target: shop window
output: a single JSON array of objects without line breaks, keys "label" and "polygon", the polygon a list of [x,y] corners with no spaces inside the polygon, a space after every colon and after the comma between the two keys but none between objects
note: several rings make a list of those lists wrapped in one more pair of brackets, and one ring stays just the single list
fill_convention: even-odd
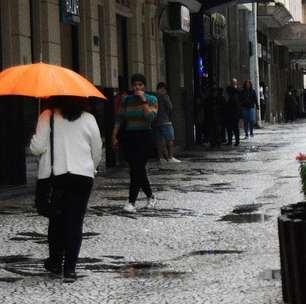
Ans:
[{"label": "shop window", "polygon": [[80,23],[80,0],[61,0],[60,5],[60,10],[61,22],[67,24],[76,24]]},{"label": "shop window", "polygon": [[117,3],[120,5],[122,5],[126,7],[130,8],[130,1],[128,0],[116,0],[116,4]]}]

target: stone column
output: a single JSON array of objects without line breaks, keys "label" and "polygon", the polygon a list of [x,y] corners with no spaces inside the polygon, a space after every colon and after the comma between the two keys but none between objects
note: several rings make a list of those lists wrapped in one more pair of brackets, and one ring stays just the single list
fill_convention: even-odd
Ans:
[{"label": "stone column", "polygon": [[250,56],[250,76],[253,86],[253,88],[256,92],[257,96],[257,100],[259,107],[259,111],[257,111],[257,119],[259,126],[261,123],[260,105],[259,94],[259,67],[258,62],[257,31],[257,4],[253,2],[252,7],[252,11],[249,15],[249,41],[251,41],[252,45],[252,56]]},{"label": "stone column", "polygon": [[41,21],[42,23],[42,60],[49,63],[61,65],[61,49],[60,26],[60,19],[59,12],[60,14],[59,4],[59,0],[41,0],[41,13],[43,17]]},{"label": "stone column", "polygon": [[158,34],[157,25],[157,19],[156,15],[157,7],[154,0],[147,0],[145,4],[144,11],[145,15],[144,16],[144,34],[143,32],[144,37],[143,42],[144,40],[144,69],[148,84],[148,90],[153,91],[155,90],[158,79],[157,78],[157,47],[156,49],[157,41],[157,32]]},{"label": "stone column", "polygon": [[12,38],[11,40],[12,34],[12,20],[11,16],[12,12],[12,2],[8,0],[2,0],[0,6],[1,4],[1,35],[2,41],[1,45],[2,47],[2,58],[3,68],[6,68],[12,65],[13,63]]},{"label": "stone column", "polygon": [[118,60],[117,43],[116,20],[116,5],[115,1],[111,0],[104,1],[104,6],[100,5],[99,8],[99,17],[101,42],[101,75],[102,81],[105,87],[114,88],[118,88]]},{"label": "stone column", "polygon": [[[80,73],[84,75],[96,85],[101,85],[100,51],[99,30],[99,17],[98,4],[101,2],[98,0],[83,0],[80,7],[81,9],[81,21],[79,29],[80,39]],[[95,38],[99,40],[94,40],[94,35],[97,38]]]},{"label": "stone column", "polygon": [[166,39],[167,54],[171,54],[167,57],[168,65],[167,63],[168,71],[168,80],[169,92],[173,105],[172,121],[173,121],[175,131],[176,143],[179,147],[184,147],[186,143],[185,135],[186,133],[185,117],[184,108],[184,101],[182,97],[186,95],[184,88],[185,85],[184,80],[184,66],[183,49],[183,45],[182,40],[176,37],[172,37],[168,36]]},{"label": "stone column", "polygon": [[129,79],[132,74],[137,73],[144,73],[144,58],[143,49],[144,51],[143,42],[143,16],[142,11],[144,0],[137,0],[131,1],[131,11],[135,14],[128,21],[128,53],[129,59],[128,58],[129,75]]},{"label": "stone column", "polygon": [[88,71],[91,75],[91,79],[95,85],[101,86],[101,75],[100,52],[100,47],[101,41],[99,33],[99,13],[98,8],[99,0],[91,0],[90,3],[89,15],[88,18],[90,30],[89,31],[87,43],[87,57],[89,61],[88,66]]},{"label": "stone column", "polygon": [[31,50],[31,38],[30,15],[30,10],[29,1],[25,0],[18,0],[20,1],[13,0],[11,3],[11,22],[12,28],[11,37],[12,45],[11,64],[22,64],[31,63],[32,59]]}]

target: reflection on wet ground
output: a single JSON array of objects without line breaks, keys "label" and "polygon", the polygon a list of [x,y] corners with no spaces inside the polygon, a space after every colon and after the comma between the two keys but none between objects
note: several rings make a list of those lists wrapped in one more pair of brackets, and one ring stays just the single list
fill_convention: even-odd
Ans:
[{"label": "reflection on wet ground", "polygon": [[243,251],[237,250],[200,250],[198,251],[194,251],[184,256],[194,256],[211,255],[218,255],[235,254],[239,254],[243,253]]},{"label": "reflection on wet ground", "polygon": [[0,206],[0,215],[16,215],[21,214],[21,215],[25,214],[29,214],[35,212],[34,208],[31,206],[25,206],[20,204],[13,205],[15,204],[9,204],[1,203]]},{"label": "reflection on wet ground", "polygon": [[136,214],[125,212],[122,208],[122,206],[115,206],[92,206],[89,210],[88,214],[90,215],[92,214],[98,216],[114,216],[112,215],[127,217],[132,219],[136,219],[140,217],[150,217],[171,218],[192,217],[196,216],[200,216],[190,209],[178,208],[170,208],[172,209],[162,208],[147,209],[145,208],[138,209]]},{"label": "reflection on wet ground", "polygon": [[262,223],[267,221],[272,217],[267,215],[258,213],[252,214],[254,213],[247,213],[243,214],[231,214],[223,216],[222,218],[217,221],[222,221],[229,222],[237,224],[254,223]]},{"label": "reflection on wet ground", "polygon": [[278,270],[269,269],[264,271],[259,274],[259,278],[263,280],[281,280],[281,272],[282,271]]},{"label": "reflection on wet ground", "polygon": [[[19,241],[23,242],[27,241],[31,241],[38,244],[47,244],[47,235],[38,233],[36,232],[19,232],[16,237],[13,237],[9,239],[12,241]],[[83,233],[83,240],[87,240],[90,239],[95,236],[99,235],[101,233],[87,232],[85,233]],[[1,259],[0,262],[1,264]]]},{"label": "reflection on wet ground", "polygon": [[240,205],[236,206],[232,212],[233,213],[235,214],[250,213],[258,211],[263,205],[264,204],[243,204],[245,205]]},{"label": "reflection on wet ground", "polygon": [[22,278],[12,277],[0,277],[0,284],[1,282],[6,283],[15,283],[21,280],[22,280]]},{"label": "reflection on wet ground", "polygon": [[[80,271],[84,270],[96,273],[111,273],[118,274],[123,278],[162,278],[173,279],[181,277],[189,273],[183,272],[179,270],[169,269],[169,265],[167,262],[180,260],[185,258],[199,256],[208,256],[234,254],[240,254],[244,251],[236,250],[231,250],[213,249],[211,250],[204,250],[194,251],[166,261],[126,261],[124,256],[104,255],[101,259],[97,258],[89,258],[87,257],[79,258],[77,270]],[[26,277],[47,277],[50,275],[45,270],[43,266],[43,259],[32,258],[27,255],[18,255],[14,256],[0,256],[0,270],[3,269],[11,273],[19,275],[21,277],[0,277],[0,282],[14,283]]]}]

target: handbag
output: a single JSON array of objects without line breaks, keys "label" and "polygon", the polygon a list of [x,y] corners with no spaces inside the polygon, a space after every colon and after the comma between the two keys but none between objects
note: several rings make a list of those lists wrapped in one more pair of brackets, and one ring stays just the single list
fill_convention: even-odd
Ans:
[{"label": "handbag", "polygon": [[53,216],[61,214],[61,210],[58,208],[58,204],[63,197],[63,191],[54,188],[53,161],[54,163],[54,114],[52,113],[50,120],[50,144],[51,166],[51,174],[49,178],[42,179],[38,179],[36,183],[35,202],[35,206],[38,214],[43,216],[49,218]]}]

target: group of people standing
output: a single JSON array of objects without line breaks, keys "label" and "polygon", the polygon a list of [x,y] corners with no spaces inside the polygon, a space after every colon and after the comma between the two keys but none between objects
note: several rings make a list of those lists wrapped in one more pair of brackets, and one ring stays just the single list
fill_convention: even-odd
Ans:
[{"label": "group of people standing", "polygon": [[[242,118],[244,123],[245,138],[254,137],[254,127],[256,120],[256,111],[258,108],[257,96],[250,80],[245,81],[242,89],[239,88],[238,84],[238,80],[233,78],[230,85],[226,90],[226,94],[225,95],[222,88],[212,87],[207,96],[202,96],[200,104],[201,110],[199,112],[201,116],[199,120],[201,125],[199,129],[204,138],[204,141],[208,141],[211,147],[220,146],[223,142],[231,146],[233,142],[233,135],[235,138],[235,144],[237,147],[240,143],[240,136],[239,123]],[[202,141],[202,136],[200,138]]]}]

